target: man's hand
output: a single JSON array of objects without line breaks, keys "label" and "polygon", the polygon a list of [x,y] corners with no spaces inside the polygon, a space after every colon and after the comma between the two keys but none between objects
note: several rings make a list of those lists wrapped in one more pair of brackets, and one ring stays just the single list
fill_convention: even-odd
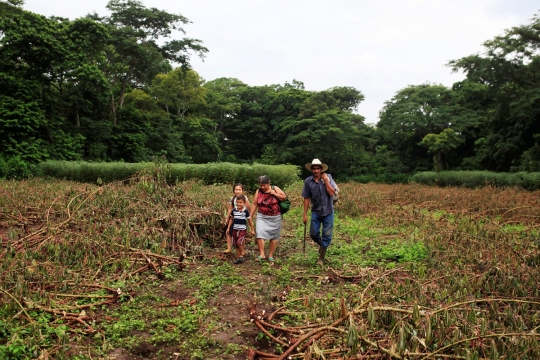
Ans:
[{"label": "man's hand", "polygon": [[325,181],[329,181],[329,179],[326,173],[322,173],[321,178]]},{"label": "man's hand", "polygon": [[307,216],[305,213],[303,216],[303,223],[306,224],[307,222]]}]

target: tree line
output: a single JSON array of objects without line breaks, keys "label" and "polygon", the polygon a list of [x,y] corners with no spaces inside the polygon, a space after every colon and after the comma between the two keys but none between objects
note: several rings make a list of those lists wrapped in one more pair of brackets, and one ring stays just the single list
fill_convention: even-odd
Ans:
[{"label": "tree line", "polygon": [[400,90],[384,104],[377,127],[368,126],[356,109],[365,98],[361,91],[352,87],[336,87],[321,91],[307,91],[301,81],[253,87],[236,78],[221,78],[205,81],[190,65],[190,56],[204,56],[208,51],[201,40],[186,38],[183,26],[190,22],[184,16],[145,6],[138,0],[110,0],[107,6],[110,16],[91,15],[73,20],[56,17],[47,17],[24,10],[22,0],[0,0],[0,162],[33,164],[49,159],[62,160],[113,161],[140,162],[159,157],[171,162],[192,163],[221,162],[279,164],[304,164],[319,156],[330,165],[335,176],[350,178],[361,175],[384,176],[428,170],[456,169],[506,171],[540,171],[540,56],[540,19],[535,16],[529,24],[512,28],[484,44],[485,52],[448,62],[453,71],[463,71],[466,77],[449,88],[438,84],[412,85]]}]

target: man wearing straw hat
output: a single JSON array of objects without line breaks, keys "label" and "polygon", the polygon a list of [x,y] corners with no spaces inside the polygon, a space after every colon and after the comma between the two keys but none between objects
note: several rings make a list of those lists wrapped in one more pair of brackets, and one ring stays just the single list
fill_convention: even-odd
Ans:
[{"label": "man wearing straw hat", "polygon": [[[319,246],[319,257],[317,263],[319,265],[323,265],[327,249],[331,242],[334,219],[333,196],[337,188],[336,184],[330,175],[325,172],[329,167],[322,163],[319,159],[315,158],[312,162],[305,165],[306,168],[311,171],[313,175],[305,179],[304,185],[302,191],[302,196],[304,200],[303,223],[307,224],[307,213],[310,201],[312,205],[310,228],[310,236]],[[322,236],[321,233],[321,224],[322,226]]]}]

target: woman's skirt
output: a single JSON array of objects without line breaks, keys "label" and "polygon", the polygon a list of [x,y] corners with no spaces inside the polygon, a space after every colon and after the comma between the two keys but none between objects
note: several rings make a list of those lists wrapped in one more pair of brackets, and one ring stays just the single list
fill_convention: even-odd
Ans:
[{"label": "woman's skirt", "polygon": [[278,240],[280,236],[281,229],[282,219],[281,215],[269,216],[257,213],[256,222],[256,235],[257,239],[272,240]]}]

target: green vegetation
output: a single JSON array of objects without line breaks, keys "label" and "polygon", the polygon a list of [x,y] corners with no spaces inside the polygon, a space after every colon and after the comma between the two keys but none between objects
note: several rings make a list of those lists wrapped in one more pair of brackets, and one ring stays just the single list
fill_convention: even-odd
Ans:
[{"label": "green vegetation", "polygon": [[364,98],[362,89],[341,86],[319,91],[307,91],[300,80],[254,87],[234,78],[219,78],[206,81],[189,64],[190,54],[202,56],[209,50],[199,40],[186,37],[173,38],[173,30],[181,30],[190,21],[184,16],[145,6],[137,0],[110,0],[107,5],[109,16],[90,15],[72,20],[55,17],[48,18],[22,9],[23,2],[2,0],[0,7],[0,177],[23,179],[34,174],[35,165],[44,161],[74,161],[144,163],[163,157],[170,163],[201,164],[209,163],[288,164],[303,165],[317,156],[327,162],[336,180],[406,182],[410,175],[420,171],[467,170],[509,172],[540,170],[539,86],[537,45],[540,17],[534,17],[530,23],[508,29],[504,34],[484,43],[484,52],[448,62],[452,70],[464,72],[466,78],[449,88],[436,84],[412,85],[398,91],[382,108],[376,128],[368,126],[357,110]]},{"label": "green vegetation", "polygon": [[167,183],[172,184],[188,180],[198,180],[208,185],[217,184],[231,184],[239,182],[248,187],[256,186],[258,177],[263,174],[268,175],[273,183],[286,187],[299,180],[299,171],[297,166],[290,165],[238,164],[227,163],[191,164],[139,163],[124,163],[120,162],[100,163],[57,161],[47,161],[39,164],[38,171],[39,176],[93,183],[106,183],[114,181],[120,181],[135,177],[141,171],[147,174],[162,176]]},{"label": "green vegetation", "polygon": [[[223,252],[222,223],[226,201],[232,189],[227,185],[208,185],[193,181],[167,184],[165,165],[139,175],[131,181],[97,185],[47,179],[1,182],[0,213],[0,357],[12,359],[48,358],[63,359],[86,359],[120,355],[158,359],[181,357],[193,359],[242,359],[253,349],[277,356],[291,349],[283,340],[288,332],[298,339],[295,327],[309,325],[312,330],[332,324],[334,329],[303,348],[299,353],[374,354],[392,353],[396,359],[400,351],[407,351],[410,357],[419,358],[433,354],[478,357],[494,348],[502,356],[529,359],[538,358],[538,287],[538,194],[512,189],[484,188],[478,189],[425,187],[420,185],[388,185],[340,183],[341,197],[337,204],[333,243],[328,251],[329,263],[322,268],[314,265],[318,254],[311,240],[307,239],[304,253],[304,227],[301,221],[301,183],[296,182],[286,188],[293,206],[284,217],[285,226],[274,264],[256,262],[253,241],[247,248],[249,261],[237,267]],[[257,327],[258,315],[267,322]],[[267,317],[278,308],[273,321]],[[250,318],[245,308],[255,311]]]},{"label": "green vegetation", "polygon": [[427,185],[450,186],[462,186],[470,188],[476,188],[485,186],[508,187],[519,187],[531,191],[540,189],[540,172],[535,172],[529,173],[525,172],[511,173],[499,173],[484,171],[444,171],[442,172],[420,172],[411,177],[411,181]]}]

